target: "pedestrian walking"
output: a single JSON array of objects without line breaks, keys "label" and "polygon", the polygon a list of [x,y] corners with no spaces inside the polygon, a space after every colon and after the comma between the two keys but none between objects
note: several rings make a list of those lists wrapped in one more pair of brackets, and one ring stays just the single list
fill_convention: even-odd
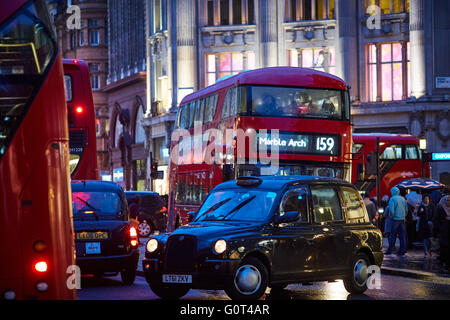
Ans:
[{"label": "pedestrian walking", "polygon": [[446,196],[442,197],[436,209],[434,221],[433,223],[434,227],[434,234],[439,237],[440,253],[440,260],[442,264],[448,268],[450,265],[450,236],[449,238],[450,230],[450,196]]},{"label": "pedestrian walking", "polygon": [[387,231],[386,230],[386,215],[385,213],[387,205],[388,207],[389,197],[386,195],[385,194],[382,198],[381,203],[381,208],[379,208],[379,220],[380,230],[382,231],[383,235],[385,235]]},{"label": "pedestrian walking", "polygon": [[388,196],[386,203],[387,202],[386,207],[385,205],[383,214],[384,218],[384,236],[388,238],[388,240],[391,232],[391,222],[392,220],[390,215],[389,206],[389,198]]},{"label": "pedestrian walking", "polygon": [[418,209],[418,219],[416,227],[417,232],[419,240],[423,241],[424,258],[427,258],[428,254],[432,258],[431,245],[432,228],[433,214],[433,209],[431,201],[429,195],[424,195],[422,202]]},{"label": "pedestrian walking", "polygon": [[403,256],[406,252],[406,233],[405,220],[407,212],[407,204],[405,199],[400,195],[400,189],[394,186],[391,190],[391,198],[389,201],[389,215],[391,219],[391,230],[389,238],[389,247],[387,251],[386,250],[386,255],[391,255],[395,247],[395,242],[397,234],[400,240],[400,248],[397,255]]},{"label": "pedestrian walking", "polygon": [[378,226],[377,220],[378,222],[378,216],[375,204],[370,198],[370,197],[369,193],[365,193],[364,196],[364,203],[366,207],[366,211],[367,210],[370,222],[376,226]]}]

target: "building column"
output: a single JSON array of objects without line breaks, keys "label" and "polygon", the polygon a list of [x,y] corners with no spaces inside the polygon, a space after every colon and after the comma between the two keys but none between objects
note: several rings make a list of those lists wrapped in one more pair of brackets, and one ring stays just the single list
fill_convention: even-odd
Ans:
[{"label": "building column", "polygon": [[419,98],[426,95],[426,59],[425,36],[424,19],[425,15],[424,8],[424,0],[410,0],[410,15],[409,17],[410,23],[409,27],[410,31],[410,61],[411,83],[411,95],[417,98]]},{"label": "building column", "polygon": [[277,32],[278,26],[277,22],[278,10],[277,1],[271,0],[260,0],[260,20],[259,22],[261,38],[261,48],[260,52],[261,62],[261,67],[272,67],[278,65],[278,45]]},{"label": "building column", "polygon": [[196,5],[197,1],[193,0],[176,0],[176,50],[176,60],[177,68],[173,71],[177,72],[177,81],[176,85],[178,89],[178,97],[180,93],[179,88],[191,88],[196,91],[197,87],[197,39],[196,34],[197,30],[196,21]]},{"label": "building column", "polygon": [[358,70],[356,61],[358,61],[358,56],[357,27],[358,29],[357,18],[358,14],[356,1],[340,0],[335,1],[337,24],[337,34],[336,63],[337,75],[343,79],[352,88],[351,95],[355,98],[355,102],[359,100],[358,81]]}]

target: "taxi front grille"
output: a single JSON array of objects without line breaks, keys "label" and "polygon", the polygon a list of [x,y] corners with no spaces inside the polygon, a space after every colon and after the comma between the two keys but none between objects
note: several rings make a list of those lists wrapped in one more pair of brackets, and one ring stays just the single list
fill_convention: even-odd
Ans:
[{"label": "taxi front grille", "polygon": [[166,247],[166,251],[165,268],[167,271],[180,272],[190,272],[194,271],[196,252],[196,242],[195,238],[181,235],[172,236],[168,239]]}]

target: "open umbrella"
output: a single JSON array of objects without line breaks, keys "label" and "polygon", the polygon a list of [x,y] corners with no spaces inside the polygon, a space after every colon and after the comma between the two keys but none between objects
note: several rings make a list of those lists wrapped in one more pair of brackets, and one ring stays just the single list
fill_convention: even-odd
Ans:
[{"label": "open umbrella", "polygon": [[439,182],[432,179],[424,178],[415,178],[411,179],[405,180],[396,185],[398,186],[397,187],[401,189],[420,190],[424,191],[425,190],[434,190],[439,189],[445,187],[445,185]]}]

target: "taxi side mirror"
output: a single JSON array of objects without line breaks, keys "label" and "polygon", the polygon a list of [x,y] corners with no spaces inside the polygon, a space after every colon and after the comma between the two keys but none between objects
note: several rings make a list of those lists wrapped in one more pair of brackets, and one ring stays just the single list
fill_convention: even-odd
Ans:
[{"label": "taxi side mirror", "polygon": [[277,224],[294,222],[298,220],[300,213],[299,211],[290,211],[286,212],[282,215],[275,216],[274,223]]},{"label": "taxi side mirror", "polygon": [[191,211],[189,212],[188,213],[188,223],[192,222],[195,218],[197,213],[196,211]]}]

